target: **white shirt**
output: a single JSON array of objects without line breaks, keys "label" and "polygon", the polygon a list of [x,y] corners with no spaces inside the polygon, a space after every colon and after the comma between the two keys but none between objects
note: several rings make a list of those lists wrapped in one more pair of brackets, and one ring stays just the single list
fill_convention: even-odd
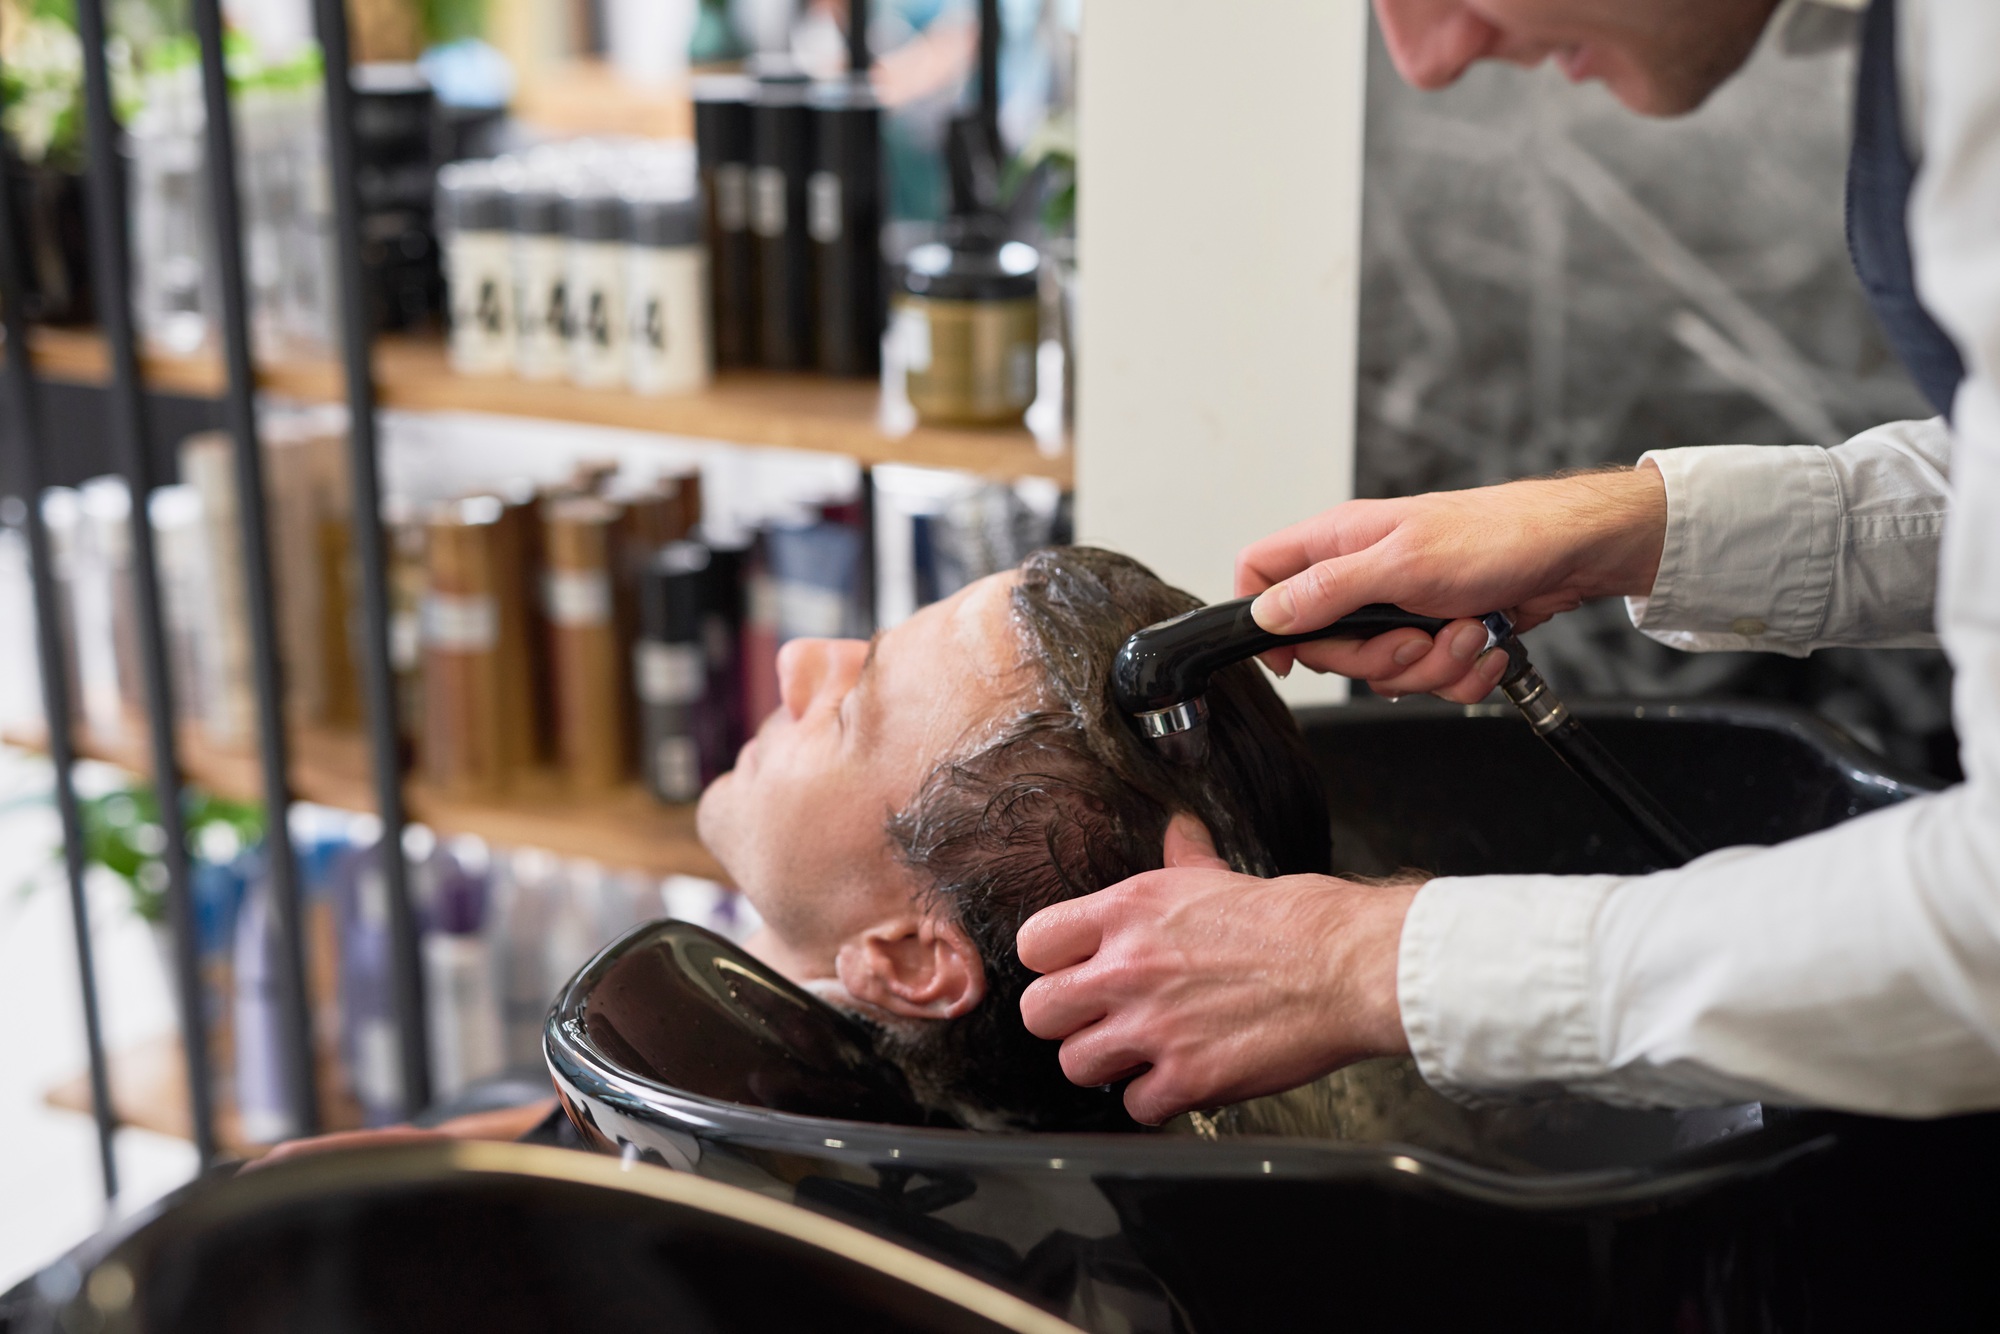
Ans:
[{"label": "white shirt", "polygon": [[1827,645],[1943,645],[1955,668],[1954,713],[1966,783],[1777,847],[1724,849],[1677,870],[1638,877],[1489,877],[1434,879],[1417,894],[1401,939],[1398,983],[1406,1033],[1425,1077],[1449,1090],[1514,1094],[1558,1087],[1619,1101],[1688,1105],[1747,1097],[1916,1117],[2000,1106],[2000,4],[1993,0],[1904,0],[1899,31],[1912,138],[1924,147],[1910,213],[1917,289],[1968,365],[1948,431],[1941,420],[1881,426],[1833,449],[1718,447],[1655,452],[1668,489],[1668,532],[1658,582],[1629,608],[1643,632],[1684,650],[1761,649],[1799,655]]}]

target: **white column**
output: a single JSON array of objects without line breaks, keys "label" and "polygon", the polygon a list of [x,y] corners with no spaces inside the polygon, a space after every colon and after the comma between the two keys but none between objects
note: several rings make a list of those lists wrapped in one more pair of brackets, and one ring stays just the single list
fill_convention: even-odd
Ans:
[{"label": "white column", "polygon": [[[1229,597],[1235,553],[1251,540],[1352,496],[1366,9],[1363,0],[1086,0],[1080,41],[1079,348],[1077,494],[1079,539],[1126,551],[1207,601]],[[1284,691],[1293,702],[1345,697],[1344,680],[1296,676]]]}]

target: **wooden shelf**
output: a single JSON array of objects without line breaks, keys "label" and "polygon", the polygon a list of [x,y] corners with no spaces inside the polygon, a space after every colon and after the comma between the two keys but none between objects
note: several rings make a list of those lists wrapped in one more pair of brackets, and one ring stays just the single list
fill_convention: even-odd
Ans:
[{"label": "wooden shelf", "polygon": [[695,120],[689,87],[681,86],[653,88],[635,85],[604,60],[576,58],[547,64],[530,79],[524,79],[511,108],[516,119],[550,135],[635,135],[649,138],[692,140]]},{"label": "wooden shelf", "polygon": [[[696,837],[693,806],[663,806],[636,784],[594,795],[572,792],[555,773],[530,773],[503,795],[477,796],[446,792],[415,778],[403,784],[408,815],[444,835],[469,834],[498,845],[532,847],[658,875],[687,874],[722,880],[725,873]],[[359,734],[295,726],[291,730],[291,783],[295,798],[342,809],[369,811],[377,809],[364,740]],[[187,781],[221,796],[244,801],[262,801],[261,768],[253,752],[215,747],[196,728],[184,726],[180,734],[181,761]],[[77,731],[78,754],[148,775],[152,768],[141,725],[135,722],[124,738],[102,739]],[[2,740],[32,749],[46,750],[46,736],[39,733],[9,732]]]},{"label": "wooden shelf", "polygon": [[[175,1034],[162,1034],[106,1054],[113,1114],[119,1125],[192,1141],[193,1131],[182,1042]],[[362,1108],[323,1057],[319,1064],[321,1133],[358,1130],[363,1125]],[[225,1095],[216,1099],[215,1129],[219,1147],[228,1156],[242,1158],[258,1158],[273,1146],[246,1139],[234,1102]],[[88,1071],[78,1073],[47,1089],[42,1100],[48,1107],[88,1115],[93,1113]]]},{"label": "wooden shelf", "polygon": [[[512,377],[473,378],[451,372],[441,343],[424,339],[382,338],[374,350],[378,400],[383,408],[488,413],[654,432],[735,444],[842,454],[868,464],[895,463],[963,471],[999,478],[1048,477],[1067,487],[1073,483],[1073,458],[1068,448],[1049,453],[1023,428],[972,429],[918,426],[902,434],[887,434],[880,423],[878,387],[872,382],[764,372],[728,372],[704,392],[655,398],[616,390],[584,390],[559,382],[531,382]],[[51,380],[100,386],[108,380],[108,356],[101,338],[91,331],[43,328],[34,331],[32,346],[36,368]],[[268,392],[307,401],[339,401],[344,393],[341,369],[331,361],[290,361],[260,366],[259,385]],[[226,382],[221,363],[214,356],[181,357],[143,356],[141,374],[152,389],[200,397],[219,396]]]},{"label": "wooden shelf", "polygon": [[[161,1036],[106,1054],[113,1112],[119,1124],[191,1141],[193,1136],[185,1063],[179,1037]],[[92,1107],[88,1072],[79,1073],[46,1090],[44,1104],[57,1109],[91,1115]],[[267,1146],[253,1146],[245,1140],[233,1105],[216,1108],[215,1134],[223,1150],[233,1156],[251,1157],[260,1154]]]}]

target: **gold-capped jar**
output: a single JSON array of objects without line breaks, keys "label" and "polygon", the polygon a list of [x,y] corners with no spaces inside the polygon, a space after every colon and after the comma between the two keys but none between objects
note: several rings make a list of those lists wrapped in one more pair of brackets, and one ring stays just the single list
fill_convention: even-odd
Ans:
[{"label": "gold-capped jar", "polygon": [[1038,252],[1026,243],[967,240],[918,246],[907,258],[894,310],[895,334],[903,351],[908,397],[921,421],[939,425],[997,425],[1020,421],[1035,397],[1036,360],[1039,341]]}]

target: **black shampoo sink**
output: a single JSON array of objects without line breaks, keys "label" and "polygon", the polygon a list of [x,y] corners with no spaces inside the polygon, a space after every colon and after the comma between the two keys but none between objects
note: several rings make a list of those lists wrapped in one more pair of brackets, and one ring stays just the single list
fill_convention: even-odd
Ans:
[{"label": "black shampoo sink", "polygon": [[652,1167],[522,1144],[443,1142],[313,1154],[230,1176],[220,1169],[128,1217],[0,1298],[0,1334],[542,1334],[550,1330],[595,1334],[771,1334],[1077,1334],[1073,1328],[964,1274],[854,1229],[765,1197]]},{"label": "black shampoo sink", "polygon": [[[2000,1307],[1992,1246],[2000,1237],[2000,1121],[1984,1117],[1906,1124],[1750,1105],[1679,1113],[1622,1110],[1585,1102],[1376,1120],[1335,1138],[1247,1134],[990,1134],[955,1127],[924,1111],[854,1023],[708,933],[671,921],[637,929],[594,959],[563,993],[547,1027],[546,1053],[570,1118],[592,1145],[762,1192],[861,1226],[1016,1291],[1087,1329],[1198,1331],[1287,1328],[1734,1331],[1988,1328]],[[1645,849],[1509,715],[1403,705],[1311,711],[1300,716],[1329,784],[1339,865],[1354,872],[1631,871],[1647,867]],[[1911,796],[1926,788],[1807,716],[1766,706],[1585,705],[1584,718],[1605,744],[1712,845],[1778,841]]]}]

